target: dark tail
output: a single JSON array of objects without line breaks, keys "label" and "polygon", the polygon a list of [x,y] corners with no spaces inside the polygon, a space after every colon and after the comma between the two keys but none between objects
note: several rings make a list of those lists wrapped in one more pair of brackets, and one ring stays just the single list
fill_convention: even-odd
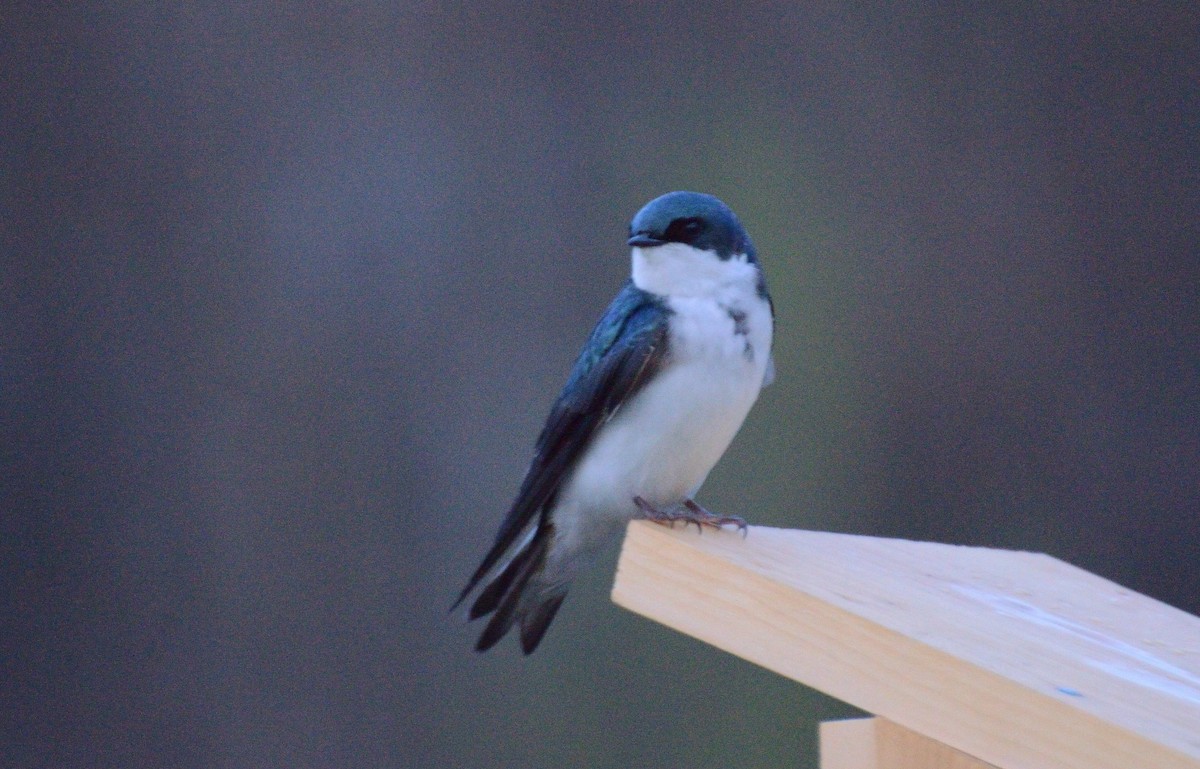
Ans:
[{"label": "dark tail", "polygon": [[513,625],[519,623],[522,650],[528,655],[535,650],[565,597],[565,588],[547,589],[537,577],[541,572],[550,546],[552,527],[543,525],[532,539],[480,593],[470,608],[469,616],[471,620],[494,613],[477,642],[475,649],[481,652],[490,648],[509,632]]}]

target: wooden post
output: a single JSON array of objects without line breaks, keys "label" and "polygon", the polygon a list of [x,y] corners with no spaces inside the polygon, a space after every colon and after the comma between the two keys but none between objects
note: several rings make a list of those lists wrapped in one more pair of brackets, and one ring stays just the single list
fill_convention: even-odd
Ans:
[{"label": "wooden post", "polygon": [[[840,749],[849,762],[855,751],[875,758],[870,767],[973,767],[990,764],[1001,769],[1200,769],[1200,619],[1045,555],[805,531],[753,528],[745,539],[733,531],[695,533],[637,521],[629,527],[612,594],[616,603],[883,717],[869,732],[873,746]],[[903,745],[909,732],[918,740],[904,749],[918,752],[939,744],[978,764],[880,763],[884,745]],[[825,727],[834,745],[850,745],[865,727]]]},{"label": "wooden post", "polygon": [[824,722],[820,726],[820,769],[996,769],[993,765],[984,762],[946,745],[911,731],[883,718],[875,717]]}]

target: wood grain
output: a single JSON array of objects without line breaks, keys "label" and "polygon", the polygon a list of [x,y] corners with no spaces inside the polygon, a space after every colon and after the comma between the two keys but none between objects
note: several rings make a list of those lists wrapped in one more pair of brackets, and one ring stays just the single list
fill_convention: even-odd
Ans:
[{"label": "wood grain", "polygon": [[612,596],[621,605],[1003,769],[1130,769],[1200,769],[1200,619],[1045,555],[837,534],[753,527],[745,539],[733,532],[688,532],[637,521],[628,528]]},{"label": "wood grain", "polygon": [[820,769],[996,769],[992,765],[879,717],[823,722],[820,726]]}]

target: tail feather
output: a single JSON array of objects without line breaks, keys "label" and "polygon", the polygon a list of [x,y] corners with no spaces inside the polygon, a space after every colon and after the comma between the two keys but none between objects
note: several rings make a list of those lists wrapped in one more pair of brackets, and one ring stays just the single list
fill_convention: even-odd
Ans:
[{"label": "tail feather", "polygon": [[483,632],[476,643],[475,650],[479,652],[487,651],[509,632],[516,620],[517,605],[520,598],[520,589],[528,580],[528,574],[525,579],[518,583],[518,589],[509,595],[489,621]]},{"label": "tail feather", "polygon": [[510,589],[517,576],[523,572],[528,561],[534,557],[538,550],[532,542],[516,554],[500,574],[481,592],[472,605],[469,614],[469,619],[473,620],[495,611]]},{"label": "tail feather", "polygon": [[533,653],[565,597],[565,589],[557,588],[550,592],[535,578],[544,566],[551,539],[549,526],[540,529],[527,546],[516,555],[504,569],[483,591],[472,606],[469,615],[471,620],[495,612],[477,642],[476,651],[485,651],[493,646],[519,622],[522,649],[527,654]]},{"label": "tail feather", "polygon": [[520,634],[522,649],[526,655],[530,654],[536,649],[547,629],[565,598],[565,593],[560,593],[542,602],[531,611],[524,614],[521,619],[521,629]]}]

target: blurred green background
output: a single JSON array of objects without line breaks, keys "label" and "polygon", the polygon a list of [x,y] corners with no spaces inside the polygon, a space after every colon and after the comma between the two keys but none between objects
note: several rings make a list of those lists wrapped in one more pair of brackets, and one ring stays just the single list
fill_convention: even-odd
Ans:
[{"label": "blurred green background", "polygon": [[1195,3],[1034,5],[941,3],[388,4],[62,4],[12,3],[1,13],[0,348],[0,597],[0,765],[7,767],[554,767],[815,767],[815,723],[851,709],[618,609],[607,600],[615,552],[581,578],[538,653],[526,660],[509,641],[484,657],[470,651],[479,628],[446,613],[514,495],[538,429],[585,335],[629,271],[624,227],[643,202],[672,188],[714,192],[737,210],[759,247],[777,306],[777,376],[699,498],[707,507],[767,524],[1045,551],[1190,611],[1200,613],[1200,14]]}]

